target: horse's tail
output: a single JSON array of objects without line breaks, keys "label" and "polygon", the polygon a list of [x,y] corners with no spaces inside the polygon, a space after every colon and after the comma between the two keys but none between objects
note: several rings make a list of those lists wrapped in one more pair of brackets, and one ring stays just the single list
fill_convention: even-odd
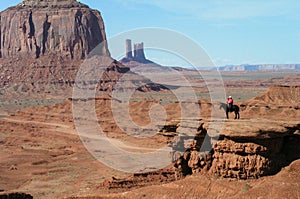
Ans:
[{"label": "horse's tail", "polygon": [[245,104],[241,104],[240,107],[240,108],[243,112],[245,110],[247,105]]}]

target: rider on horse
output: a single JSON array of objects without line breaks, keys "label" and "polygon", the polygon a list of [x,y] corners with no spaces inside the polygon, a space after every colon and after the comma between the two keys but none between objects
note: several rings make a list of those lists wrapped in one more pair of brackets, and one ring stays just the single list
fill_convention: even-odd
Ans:
[{"label": "rider on horse", "polygon": [[227,98],[228,102],[227,100],[229,110],[232,111],[233,107],[233,100],[232,96],[230,96]]}]

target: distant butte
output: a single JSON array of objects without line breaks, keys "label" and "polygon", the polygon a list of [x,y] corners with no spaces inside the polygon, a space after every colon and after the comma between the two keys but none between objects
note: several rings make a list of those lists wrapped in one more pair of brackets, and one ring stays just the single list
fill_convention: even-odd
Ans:
[{"label": "distant butte", "polygon": [[144,52],[144,44],[143,42],[134,44],[134,49],[132,54],[132,43],[130,39],[127,39],[126,42],[126,56],[122,59],[119,61],[123,64],[133,66],[141,64],[146,64],[159,65],[148,59],[147,60]]},{"label": "distant butte", "polygon": [[62,7],[66,8],[77,7],[83,7],[88,8],[88,6],[84,4],[80,3],[75,0],[25,0],[17,6],[20,8],[21,7],[34,7],[38,8],[55,7]]}]

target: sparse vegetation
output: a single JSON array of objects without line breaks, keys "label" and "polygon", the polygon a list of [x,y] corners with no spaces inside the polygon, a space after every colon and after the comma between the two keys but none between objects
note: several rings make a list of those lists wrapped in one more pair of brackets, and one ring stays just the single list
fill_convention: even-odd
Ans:
[{"label": "sparse vegetation", "polygon": [[245,192],[252,188],[248,183],[242,188],[242,192]]}]

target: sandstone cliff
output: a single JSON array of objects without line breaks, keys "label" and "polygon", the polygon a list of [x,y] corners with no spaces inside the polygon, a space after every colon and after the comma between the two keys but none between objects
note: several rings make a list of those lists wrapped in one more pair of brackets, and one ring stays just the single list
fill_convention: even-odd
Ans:
[{"label": "sandstone cliff", "polygon": [[[32,98],[33,96],[37,98],[54,97],[65,98],[71,95],[73,85],[75,81],[78,70],[84,60],[91,51],[97,46],[97,54],[111,57],[106,42],[106,35],[102,18],[99,11],[91,9],[86,5],[80,3],[75,0],[24,0],[23,2],[15,6],[9,8],[0,13],[0,87],[2,88],[0,92],[0,97],[5,98]],[[121,76],[117,70],[111,79]],[[107,82],[104,89],[111,87],[112,82]],[[112,63],[108,68],[113,68],[116,64]],[[116,63],[120,68],[124,67],[120,63]],[[103,45],[99,46],[102,41]]]},{"label": "sandstone cliff", "polygon": [[[51,54],[57,54],[70,57],[72,59],[82,59],[86,57],[88,53],[100,43],[106,40],[104,25],[101,15],[97,10],[92,10],[85,5],[73,0],[26,0],[18,5],[7,9],[0,13],[0,57],[6,58],[19,56],[24,57],[33,57],[37,58]],[[101,50],[104,55],[110,55],[106,44]]]},{"label": "sandstone cliff", "polygon": [[[218,130],[219,135],[214,142],[215,137],[214,133],[205,131],[213,122],[200,125],[197,132],[190,128],[184,127],[189,131],[193,131],[196,135],[192,140],[192,145],[185,147],[187,150],[175,164],[178,172],[179,176],[194,173],[208,171],[224,177],[229,177],[245,179],[250,178],[255,178],[276,173],[283,167],[300,158],[299,148],[300,134],[300,127],[299,120],[300,116],[299,105],[299,97],[300,93],[299,86],[273,86],[256,97],[247,101],[243,104],[241,113],[244,120],[234,121],[226,120],[223,125],[222,129]],[[205,135],[209,135],[211,140],[212,150],[208,153],[199,152],[204,139]],[[176,132],[180,133],[180,129],[177,127]],[[182,144],[182,141],[177,144]]]},{"label": "sandstone cliff", "polygon": [[[124,188],[129,189],[133,187],[140,187],[151,184],[161,184],[161,182],[168,182],[181,179],[188,175],[200,173],[205,174],[212,174],[226,178],[249,179],[253,179],[275,174],[292,162],[300,158],[299,147],[300,136],[299,133],[300,127],[298,121],[290,122],[287,121],[283,122],[264,120],[252,120],[252,125],[249,127],[249,121],[237,122],[231,121],[225,122],[223,129],[219,133],[219,137],[208,131],[208,127],[214,122],[202,120],[202,121],[191,120],[190,122],[200,126],[196,129],[189,126],[181,126],[182,124],[177,124],[172,121],[164,127],[162,135],[170,137],[180,135],[176,137],[170,145],[173,149],[172,155],[174,163],[172,168],[168,167],[154,172],[149,172],[141,174],[136,173],[129,177],[124,179],[116,179],[106,180],[102,185],[109,189],[117,189]],[[200,151],[205,139],[211,147],[209,150]],[[180,126],[190,132],[189,133],[193,132],[197,135],[192,136],[181,133]]]},{"label": "sandstone cliff", "polygon": [[[101,66],[105,73],[92,83],[98,85],[98,91],[111,92],[121,76],[128,72],[129,68],[114,60],[110,56],[106,40],[106,35],[103,21],[99,11],[91,9],[86,5],[80,3],[75,0],[24,0],[22,3],[7,9],[0,13],[0,87],[2,88],[0,92],[0,97],[6,98],[32,98],[32,96],[39,98],[43,97],[52,98],[65,98],[71,96],[77,73],[83,62],[88,56],[101,55],[107,56],[111,61],[107,66]],[[131,78],[126,81],[131,81],[127,85],[136,88],[132,80],[141,85],[151,83],[150,81],[131,72]],[[155,89],[160,89],[160,85],[154,85]],[[94,48],[97,53],[90,54]]]}]

